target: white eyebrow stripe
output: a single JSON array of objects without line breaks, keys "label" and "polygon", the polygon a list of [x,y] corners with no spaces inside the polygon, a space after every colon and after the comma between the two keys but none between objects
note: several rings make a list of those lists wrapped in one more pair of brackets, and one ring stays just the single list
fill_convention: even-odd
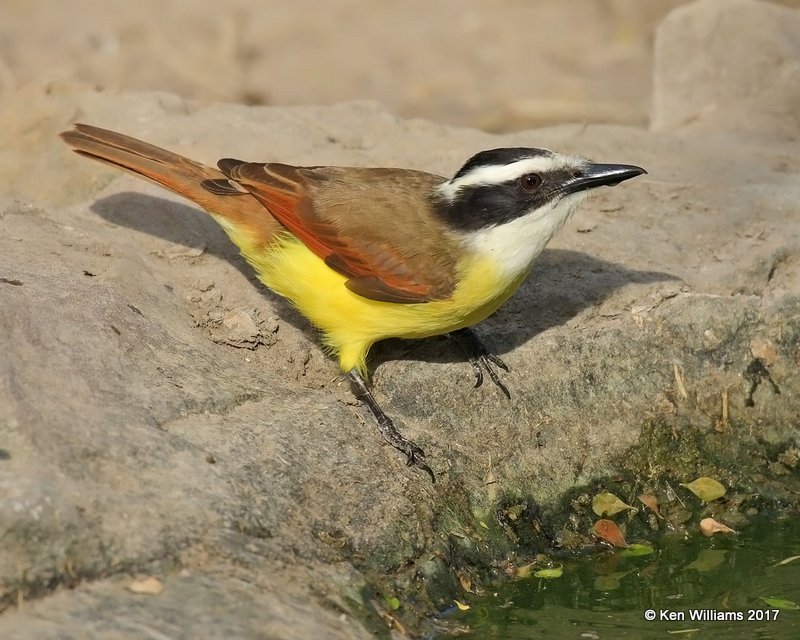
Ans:
[{"label": "white eyebrow stripe", "polygon": [[570,166],[582,164],[581,159],[569,156],[554,154],[522,159],[505,165],[483,166],[477,167],[461,177],[446,182],[439,187],[440,194],[448,200],[452,200],[460,189],[468,186],[498,184],[512,180],[527,173],[544,173]]}]

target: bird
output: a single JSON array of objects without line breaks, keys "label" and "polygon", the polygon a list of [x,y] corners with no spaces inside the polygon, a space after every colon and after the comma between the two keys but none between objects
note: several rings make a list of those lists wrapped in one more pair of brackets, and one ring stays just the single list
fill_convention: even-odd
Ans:
[{"label": "bird", "polygon": [[421,447],[403,435],[375,400],[368,382],[367,354],[374,343],[389,338],[418,339],[447,334],[461,344],[473,369],[476,388],[482,384],[484,371],[506,396],[511,396],[495,368],[509,371],[503,360],[488,351],[471,328],[501,307],[527,277],[537,256],[592,189],[616,184],[648,172],[636,165],[595,163],[583,157],[538,148],[514,147],[483,150],[470,157],[451,178],[413,169],[334,166],[297,166],[275,162],[248,162],[231,158],[220,159],[214,168],[127,135],[78,122],[60,136],[78,154],[136,174],[195,202],[217,221],[266,287],[288,301],[320,331],[322,342],[351,382],[354,395],[368,408],[383,438],[406,456],[406,461],[436,478]]}]

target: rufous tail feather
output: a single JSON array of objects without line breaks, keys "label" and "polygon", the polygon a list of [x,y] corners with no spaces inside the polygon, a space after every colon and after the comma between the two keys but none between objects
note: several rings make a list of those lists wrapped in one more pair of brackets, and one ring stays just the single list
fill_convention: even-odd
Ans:
[{"label": "rufous tail feather", "polygon": [[263,247],[270,243],[276,234],[284,229],[256,199],[248,193],[232,190],[222,193],[213,191],[203,186],[204,182],[218,182],[227,180],[226,176],[217,169],[198,163],[187,158],[137,139],[105,129],[83,124],[76,124],[74,129],[61,134],[62,139],[77,153],[128,171],[152,181],[191,200],[210,213],[222,218],[240,233],[245,233],[252,243],[251,248]]}]

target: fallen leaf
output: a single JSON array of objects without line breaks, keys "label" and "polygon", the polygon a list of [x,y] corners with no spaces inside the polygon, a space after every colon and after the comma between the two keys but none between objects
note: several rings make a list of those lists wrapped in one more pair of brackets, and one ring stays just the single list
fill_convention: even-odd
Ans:
[{"label": "fallen leaf", "polygon": [[786,610],[796,610],[800,609],[797,603],[788,600],[770,597],[760,597],[760,599],[769,605],[779,609]]},{"label": "fallen leaf", "polygon": [[681,485],[688,489],[704,502],[711,502],[725,495],[726,491],[725,487],[715,479],[707,477],[701,477],[687,484],[681,483]]},{"label": "fallen leaf", "polygon": [[644,544],[639,544],[635,543],[627,546],[624,550],[620,552],[620,555],[626,557],[632,557],[649,555],[654,553],[654,547]]},{"label": "fallen leaf", "polygon": [[470,605],[461,602],[457,600],[453,600],[459,610],[464,611],[471,609]]},{"label": "fallen leaf", "polygon": [[471,578],[470,580],[469,576],[463,573],[459,573],[458,576],[459,581],[462,588],[463,589],[468,592],[471,591],[472,587]]},{"label": "fallen leaf", "polygon": [[707,537],[711,537],[716,533],[729,533],[736,534],[736,531],[712,518],[708,517],[701,520],[699,526],[701,533]]},{"label": "fallen leaf", "polygon": [[593,530],[596,536],[616,547],[620,547],[623,548],[628,546],[620,529],[613,521],[605,519],[600,519],[594,525]]},{"label": "fallen leaf", "polygon": [[711,549],[700,549],[696,560],[686,566],[686,570],[695,570],[701,572],[708,572],[713,570],[723,563],[727,555],[727,550]]},{"label": "fallen leaf", "polygon": [[398,633],[394,634],[402,638],[407,638],[407,633],[405,627],[399,620],[385,609],[379,601],[372,599],[370,603],[379,616],[386,622],[390,629]]},{"label": "fallen leaf", "polygon": [[595,514],[601,517],[605,515],[612,516],[627,509],[634,509],[636,508],[625,503],[614,494],[607,492],[603,492],[594,496],[592,503],[592,508]]},{"label": "fallen leaf", "polygon": [[563,574],[563,567],[556,567],[558,568],[541,569],[533,573],[533,576],[537,578],[552,579],[561,577]]},{"label": "fallen leaf", "polygon": [[162,593],[164,589],[163,583],[155,577],[150,576],[148,577],[135,579],[127,586],[128,590],[136,594],[153,595],[158,595]]},{"label": "fallen leaf", "polygon": [[621,580],[631,572],[616,572],[611,574],[598,576],[595,578],[594,585],[594,589],[597,591],[613,591],[617,589],[621,586]]},{"label": "fallen leaf", "polygon": [[660,513],[657,500],[655,496],[648,494],[642,494],[638,496],[638,500],[646,506],[660,519],[664,519],[663,515]]},{"label": "fallen leaf", "polygon": [[772,566],[775,567],[785,565],[797,560],[800,559],[800,555],[797,555],[786,558]]},{"label": "fallen leaf", "polygon": [[523,579],[528,577],[531,575],[533,567],[533,563],[525,565],[516,568],[515,573],[516,577]]}]

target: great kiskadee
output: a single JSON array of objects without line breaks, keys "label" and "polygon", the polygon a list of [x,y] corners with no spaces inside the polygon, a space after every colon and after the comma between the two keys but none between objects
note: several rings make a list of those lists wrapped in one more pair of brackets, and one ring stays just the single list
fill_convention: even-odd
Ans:
[{"label": "great kiskadee", "polygon": [[537,256],[591,188],[613,185],[647,172],[638,166],[592,163],[586,159],[534,148],[503,148],[483,151],[471,157],[451,179],[411,169],[320,166],[300,167],[277,163],[254,163],[222,158],[214,169],[140,140],[82,123],[60,135],[77,153],[141,175],[197,203],[215,218],[268,288],[286,298],[321,331],[324,342],[351,380],[357,397],[369,408],[384,439],[433,477],[422,450],[412,441],[402,436],[374,399],[366,383],[366,356],[374,342],[388,338],[420,338],[449,333],[465,346],[479,386],[485,370],[507,396],[508,392],[492,365],[508,370],[499,358],[489,354],[469,327],[489,316],[509,298],[527,276]]}]

